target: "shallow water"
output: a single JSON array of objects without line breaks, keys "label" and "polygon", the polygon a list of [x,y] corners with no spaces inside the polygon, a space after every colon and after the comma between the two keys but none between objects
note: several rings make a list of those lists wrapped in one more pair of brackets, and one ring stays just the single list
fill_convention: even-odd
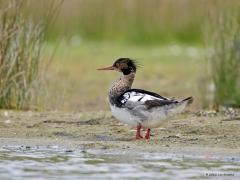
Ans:
[{"label": "shallow water", "polygon": [[224,179],[240,179],[240,157],[219,157],[208,154],[196,157],[183,155],[179,155],[167,153],[148,153],[140,152],[136,153],[128,151],[112,151],[110,152],[93,150],[91,151],[78,151],[66,150],[55,147],[41,147],[10,146],[0,148],[0,179],[82,179],[156,179],[206,179],[211,178]]}]

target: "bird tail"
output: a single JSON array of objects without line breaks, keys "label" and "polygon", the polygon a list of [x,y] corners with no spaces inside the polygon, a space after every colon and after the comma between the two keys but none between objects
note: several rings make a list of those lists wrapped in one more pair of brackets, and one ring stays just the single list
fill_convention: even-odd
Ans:
[{"label": "bird tail", "polygon": [[187,102],[188,106],[189,105],[193,102],[193,97],[188,97],[184,99],[180,102]]}]

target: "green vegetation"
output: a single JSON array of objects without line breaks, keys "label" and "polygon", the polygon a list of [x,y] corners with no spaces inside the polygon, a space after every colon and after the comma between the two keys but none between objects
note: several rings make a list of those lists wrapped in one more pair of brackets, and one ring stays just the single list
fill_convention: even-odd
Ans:
[{"label": "green vegetation", "polygon": [[19,1],[0,1],[0,27],[1,31],[0,42],[0,105],[1,108],[15,108],[19,109],[24,108],[29,108],[29,105],[35,94],[34,88],[37,86],[38,82],[37,78],[39,73],[40,56],[41,46],[42,48],[43,30],[41,24],[36,24],[28,20],[23,18],[21,11],[24,1]]},{"label": "green vegetation", "polygon": [[42,50],[44,43],[44,36],[48,26],[49,26],[55,14],[54,5],[50,3],[48,8],[45,9],[46,15],[42,21],[34,21],[33,17],[24,15],[24,13],[30,5],[30,1],[20,0],[14,0],[8,1],[0,0],[0,76],[0,108],[28,109],[33,106],[37,99],[40,92],[40,82],[43,77],[44,71],[42,60]]},{"label": "green vegetation", "polygon": [[[55,40],[63,36],[71,38],[71,37],[76,35],[85,40],[104,41],[113,41],[119,43],[129,43],[145,45],[148,44],[164,44],[172,42],[179,43],[201,43],[201,37],[202,25],[206,16],[206,7],[214,6],[215,2],[206,2],[206,4],[201,1],[195,1],[187,0],[183,1],[167,0],[152,0],[148,1],[144,0],[120,0],[116,1],[108,0],[93,0],[89,1],[83,0],[66,0],[63,3],[56,22],[49,31],[48,39]],[[36,17],[39,12],[39,18],[41,19],[42,10],[51,2],[42,0],[41,3],[33,3],[33,7]]]},{"label": "green vegetation", "polygon": [[214,104],[217,106],[221,105],[234,106],[240,107],[240,53],[240,6],[234,8],[237,9],[231,9],[231,13],[229,10],[219,12],[212,17],[211,22],[211,30],[208,36],[210,43],[209,51],[210,51],[209,57],[212,73],[212,77],[215,89],[214,94]]}]

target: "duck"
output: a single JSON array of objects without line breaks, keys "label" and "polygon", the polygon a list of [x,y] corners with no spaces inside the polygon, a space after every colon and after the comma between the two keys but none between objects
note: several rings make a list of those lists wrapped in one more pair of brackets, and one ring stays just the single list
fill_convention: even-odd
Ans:
[{"label": "duck", "polygon": [[[135,139],[150,139],[151,133],[151,129],[159,127],[171,117],[184,111],[185,107],[189,105],[193,102],[193,97],[189,97],[179,100],[164,97],[158,94],[153,92],[140,89],[132,89],[132,87],[139,64],[136,60],[129,58],[118,58],[110,67],[96,69],[100,71],[113,70],[123,73],[112,85],[109,90],[108,95],[108,99],[110,106],[112,114],[114,117],[124,123],[136,128],[136,134]],[[146,129],[145,135],[143,138],[141,131],[142,128]]]}]

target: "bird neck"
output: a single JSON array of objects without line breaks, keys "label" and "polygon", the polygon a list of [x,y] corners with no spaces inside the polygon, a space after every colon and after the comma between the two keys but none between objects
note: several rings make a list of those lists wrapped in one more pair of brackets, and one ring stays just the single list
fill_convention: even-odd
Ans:
[{"label": "bird neck", "polygon": [[123,75],[118,79],[114,82],[109,91],[109,99],[110,103],[112,103],[113,104],[116,99],[122,94],[126,91],[130,89],[131,89],[131,87],[133,83],[135,77],[135,73],[131,73],[127,75]]}]

